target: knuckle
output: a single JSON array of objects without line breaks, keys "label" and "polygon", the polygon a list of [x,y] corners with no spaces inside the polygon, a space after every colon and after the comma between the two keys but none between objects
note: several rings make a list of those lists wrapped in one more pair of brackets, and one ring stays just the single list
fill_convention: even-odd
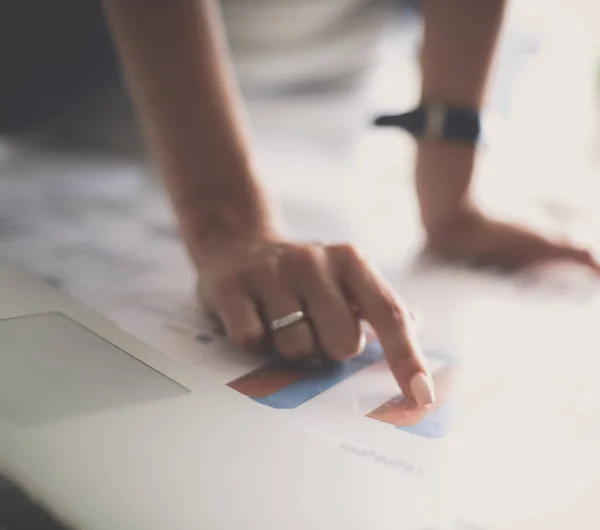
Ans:
[{"label": "knuckle", "polygon": [[333,245],[329,247],[329,251],[336,257],[343,260],[352,262],[356,262],[363,261],[362,255],[355,245],[350,244],[344,243],[346,244],[341,244]]},{"label": "knuckle", "polygon": [[416,355],[414,349],[410,345],[406,344],[401,348],[399,348],[397,356],[401,361],[405,364],[409,363],[410,366],[414,368],[419,368],[419,365],[416,360]]},{"label": "knuckle", "polygon": [[285,253],[285,247],[281,246],[276,246],[264,249],[257,253],[251,256],[245,264],[245,269],[251,271],[261,271],[265,270],[269,271],[276,270],[279,266],[281,258]]},{"label": "knuckle", "polygon": [[315,248],[307,246],[298,246],[287,253],[282,263],[284,269],[294,274],[304,274],[308,271],[314,271],[320,266],[320,259],[319,252]]},{"label": "knuckle", "polygon": [[279,266],[281,258],[281,254],[276,252],[270,252],[262,256],[262,260],[258,260],[255,264],[255,268],[262,269],[272,270],[276,270]]},{"label": "knuckle", "polygon": [[315,247],[307,246],[295,249],[295,257],[299,264],[302,265],[312,267],[318,266],[320,263],[320,250]]},{"label": "knuckle", "polygon": [[260,260],[253,261],[248,268],[247,271],[253,274],[270,274],[276,271],[279,267],[280,260],[280,256],[272,253],[264,255]]},{"label": "knuckle", "polygon": [[398,328],[403,332],[406,327],[406,313],[405,309],[400,301],[394,297],[387,295],[382,297],[376,309],[377,315],[385,322]]},{"label": "knuckle", "polygon": [[255,288],[273,280],[272,279],[277,275],[277,264],[274,258],[270,257],[263,260],[254,262],[248,265],[239,272],[239,284],[244,286],[247,288]]}]

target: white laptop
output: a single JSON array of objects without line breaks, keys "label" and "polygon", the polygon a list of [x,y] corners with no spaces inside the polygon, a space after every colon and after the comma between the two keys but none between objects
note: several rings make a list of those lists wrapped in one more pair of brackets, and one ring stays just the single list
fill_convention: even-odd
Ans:
[{"label": "white laptop", "polygon": [[133,337],[110,321],[14,267],[0,264],[0,456],[3,470],[75,528],[105,530],[213,530],[224,529],[289,530],[430,529],[435,518],[426,495],[412,489],[409,481],[396,471],[378,467],[322,443],[298,425],[212,380],[201,368],[180,364]]}]

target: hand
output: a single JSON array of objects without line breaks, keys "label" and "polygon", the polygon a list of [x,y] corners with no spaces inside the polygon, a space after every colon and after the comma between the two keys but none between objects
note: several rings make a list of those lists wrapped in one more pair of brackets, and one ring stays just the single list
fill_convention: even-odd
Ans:
[{"label": "hand", "polygon": [[589,250],[575,246],[568,242],[551,239],[523,226],[490,219],[474,209],[464,209],[456,212],[437,228],[429,231],[429,246],[431,250],[451,259],[457,259],[475,265],[490,265],[510,269],[516,269],[548,262],[569,262],[589,268],[600,274],[600,265]]},{"label": "hand", "polygon": [[455,259],[474,265],[488,265],[511,269],[516,269],[548,262],[570,262],[584,266],[600,273],[600,264],[587,249],[577,247],[568,242],[547,237],[521,225],[494,220],[481,213],[471,199],[471,184],[477,151],[474,147],[448,142],[421,142],[418,152],[416,184],[424,227],[427,233],[429,249],[444,257]]},{"label": "hand", "polygon": [[[423,406],[435,401],[430,374],[415,338],[413,322],[404,304],[390,287],[351,245],[311,245],[297,244],[278,239],[270,238],[226,245],[203,254],[199,271],[201,297],[210,309],[220,318],[229,337],[234,344],[245,349],[262,348],[270,340],[280,355],[289,360],[298,360],[313,353],[318,344],[330,359],[340,361],[358,355],[361,349],[361,318],[369,323],[379,338],[390,367],[405,396]],[[268,323],[302,309],[309,319],[271,333],[268,330]]]}]

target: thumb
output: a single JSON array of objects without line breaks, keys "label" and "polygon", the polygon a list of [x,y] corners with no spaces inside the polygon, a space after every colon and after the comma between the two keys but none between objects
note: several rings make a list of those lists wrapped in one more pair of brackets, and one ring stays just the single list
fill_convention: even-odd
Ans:
[{"label": "thumb", "polygon": [[600,275],[600,263],[595,256],[593,252],[587,249],[575,248],[571,248],[570,250],[572,254],[572,260],[585,266],[591,269],[595,272]]},{"label": "thumb", "polygon": [[600,263],[591,250],[567,244],[554,244],[554,248],[553,251],[555,259],[569,261],[583,266],[589,268],[600,275]]}]

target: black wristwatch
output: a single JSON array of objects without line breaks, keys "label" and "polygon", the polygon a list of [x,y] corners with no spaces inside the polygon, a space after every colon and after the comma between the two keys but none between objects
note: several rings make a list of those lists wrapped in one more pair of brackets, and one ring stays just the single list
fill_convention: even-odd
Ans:
[{"label": "black wristwatch", "polygon": [[374,124],[378,126],[389,126],[403,129],[419,140],[436,141],[446,141],[476,144],[480,142],[482,134],[482,127],[480,113],[476,110],[468,108],[435,103],[424,104],[407,113],[395,115],[384,115],[375,119]]}]

